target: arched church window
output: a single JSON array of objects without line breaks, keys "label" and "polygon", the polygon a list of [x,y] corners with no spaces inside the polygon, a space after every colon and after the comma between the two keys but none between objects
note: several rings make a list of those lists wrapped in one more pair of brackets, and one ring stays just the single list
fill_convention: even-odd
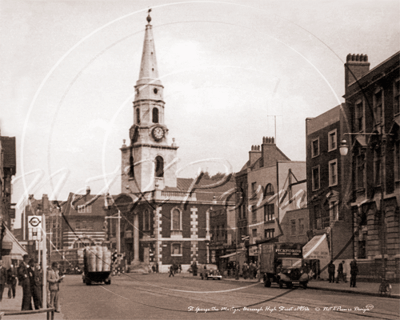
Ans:
[{"label": "arched church window", "polygon": [[152,113],[152,119],[153,123],[159,123],[159,112],[158,108],[153,108]]},{"label": "arched church window", "polygon": [[140,124],[140,108],[136,108],[136,123],[139,124]]},{"label": "arched church window", "polygon": [[163,177],[164,175],[164,169],[163,171],[164,166],[164,162],[162,157],[161,156],[157,156],[155,160],[156,160],[155,175],[157,177]]},{"label": "arched church window", "polygon": [[129,162],[129,176],[130,178],[134,178],[134,159],[132,155],[130,155]]},{"label": "arched church window", "polygon": [[144,225],[143,230],[145,231],[149,231],[150,229],[150,211],[147,209],[146,208],[143,214],[143,227]]},{"label": "arched church window", "polygon": [[181,216],[181,212],[179,209],[175,208],[174,208],[171,213],[171,230],[178,231],[182,229]]}]

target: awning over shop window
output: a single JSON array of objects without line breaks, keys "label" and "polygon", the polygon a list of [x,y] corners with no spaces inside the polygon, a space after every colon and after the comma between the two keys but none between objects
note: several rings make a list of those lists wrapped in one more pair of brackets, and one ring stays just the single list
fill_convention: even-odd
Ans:
[{"label": "awning over shop window", "polygon": [[239,251],[237,252],[232,253],[222,256],[218,257],[221,259],[222,258],[229,258],[229,261],[236,261],[237,255],[239,259],[239,256],[244,255],[245,255],[245,251]]},{"label": "awning over shop window", "polygon": [[3,247],[4,249],[8,248],[5,246],[10,246],[11,244],[11,251],[9,255],[11,259],[20,260],[22,260],[23,255],[28,254],[12,233],[7,227],[5,230],[5,234],[3,240]]},{"label": "awning over shop window", "polygon": [[328,278],[327,268],[324,267],[329,264],[330,258],[330,254],[326,234],[315,236],[303,247],[303,258],[306,259],[319,260],[320,262],[321,273],[320,276],[323,279]]}]

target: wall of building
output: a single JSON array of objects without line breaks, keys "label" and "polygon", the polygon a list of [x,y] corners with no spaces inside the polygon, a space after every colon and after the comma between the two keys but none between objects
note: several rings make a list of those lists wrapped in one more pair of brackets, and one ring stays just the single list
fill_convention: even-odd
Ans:
[{"label": "wall of building", "polygon": [[[283,242],[296,243],[307,244],[308,240],[307,234],[309,222],[309,212],[308,208],[303,208],[305,209],[300,209],[287,211],[281,223],[281,227],[283,232],[283,236],[279,238],[279,242]],[[293,223],[294,225],[294,231],[293,228]]]}]

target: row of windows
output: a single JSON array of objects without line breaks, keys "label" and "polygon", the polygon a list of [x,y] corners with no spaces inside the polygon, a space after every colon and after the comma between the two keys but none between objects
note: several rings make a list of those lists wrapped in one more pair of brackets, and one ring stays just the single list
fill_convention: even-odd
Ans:
[{"label": "row of windows", "polygon": [[224,226],[217,226],[213,228],[213,233],[212,231],[213,236],[213,240],[226,240],[227,238],[227,232]]},{"label": "row of windows", "polygon": [[[385,102],[384,92],[382,88],[378,88],[373,95],[373,99],[374,125],[380,125],[384,118],[385,107],[384,100]],[[364,101],[360,99],[355,105],[354,122],[353,126],[354,132],[363,132],[365,128],[365,105]],[[400,79],[397,79],[393,85],[393,114],[396,115],[400,114]]]},{"label": "row of windows", "polygon": [[[359,149],[355,157],[355,185],[356,189],[361,189],[365,188],[366,170],[366,160],[365,153]],[[381,175],[382,168],[381,153],[381,149],[375,149],[373,155],[373,178],[374,186],[381,186]],[[396,141],[394,144],[394,181],[400,181],[400,141]]]},{"label": "row of windows", "polygon": [[[159,123],[159,112],[158,108],[153,108],[152,111],[152,122],[155,123]],[[136,108],[136,123],[139,124],[141,123],[140,110],[140,108]]]},{"label": "row of windows", "polygon": [[[335,159],[328,162],[329,185],[330,187],[332,186],[336,186],[338,183],[338,168],[337,159]],[[320,165],[319,165],[312,168],[312,190],[314,191],[319,190],[321,186],[320,181]]]},{"label": "row of windows", "polygon": [[[295,219],[290,220],[290,235],[293,236],[300,235],[304,235],[305,233],[305,229],[304,218],[301,218],[297,220]],[[296,222],[296,221],[298,221],[297,225]]]},{"label": "row of windows", "polygon": [[330,226],[330,223],[334,221],[343,220],[343,216],[340,215],[338,201],[334,200],[329,202],[329,207],[325,210],[321,210],[320,204],[313,207],[314,215],[314,224],[313,228],[318,229],[323,229]]},{"label": "row of windows", "polygon": [[[265,198],[268,196],[274,195],[274,188],[272,184],[270,183],[268,184],[267,184],[263,191],[263,198]],[[251,189],[252,195],[252,197],[256,197],[257,195],[257,182],[252,182],[251,186],[252,190]]]},{"label": "row of windows", "polygon": [[[330,152],[337,149],[337,129],[331,130],[333,131],[328,132],[328,152]],[[311,141],[311,155],[313,158],[319,156],[320,154],[320,141],[319,137]]]}]

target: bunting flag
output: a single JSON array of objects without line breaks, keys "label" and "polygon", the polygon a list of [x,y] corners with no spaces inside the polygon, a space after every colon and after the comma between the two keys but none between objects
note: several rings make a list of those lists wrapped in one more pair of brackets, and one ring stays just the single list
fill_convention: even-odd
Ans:
[{"label": "bunting flag", "polygon": [[274,225],[275,233],[274,237],[279,237],[283,235],[284,234],[280,224],[279,219],[275,218],[273,219],[274,221]]}]

